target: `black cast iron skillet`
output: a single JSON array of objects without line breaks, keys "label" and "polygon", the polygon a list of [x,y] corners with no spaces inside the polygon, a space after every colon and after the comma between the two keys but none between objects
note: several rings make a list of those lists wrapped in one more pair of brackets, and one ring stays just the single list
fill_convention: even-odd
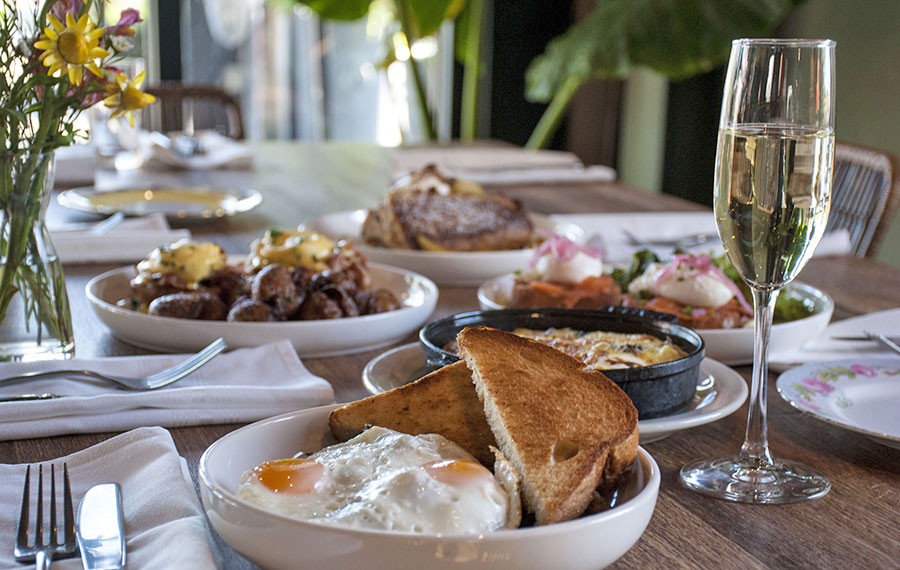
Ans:
[{"label": "black cast iron skillet", "polygon": [[604,374],[619,386],[631,398],[639,413],[639,419],[649,419],[674,414],[687,408],[695,394],[699,377],[699,366],[704,356],[705,346],[703,339],[693,330],[677,324],[675,316],[637,308],[611,306],[598,309],[518,308],[460,313],[434,321],[420,330],[419,337],[428,365],[433,369],[455,362],[459,359],[455,351],[446,347],[453,345],[458,332],[467,327],[486,326],[508,331],[518,328],[542,329],[567,327],[582,331],[601,331],[631,333],[647,333],[662,339],[668,339],[684,350],[687,356],[670,362],[635,368],[603,370]]}]

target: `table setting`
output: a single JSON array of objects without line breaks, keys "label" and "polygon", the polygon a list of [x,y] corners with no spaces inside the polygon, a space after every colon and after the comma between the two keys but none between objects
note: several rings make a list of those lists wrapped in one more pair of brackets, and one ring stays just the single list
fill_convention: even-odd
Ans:
[{"label": "table setting", "polygon": [[[801,225],[775,215],[780,241],[760,247],[748,211],[760,206],[739,186],[748,173],[736,167],[718,172],[714,210],[670,196],[649,194],[617,182],[612,168],[584,166],[573,153],[528,151],[504,145],[395,149],[336,143],[261,143],[233,141],[211,131],[197,131],[186,153],[182,133],[146,133],[147,160],[136,172],[109,171],[98,162],[90,182],[75,168],[44,191],[54,201],[46,227],[55,251],[54,329],[43,316],[46,303],[21,311],[37,328],[24,327],[41,349],[46,331],[59,346],[50,351],[25,350],[0,360],[0,507],[7,522],[31,519],[22,508],[66,491],[58,509],[80,538],[57,549],[54,568],[90,567],[87,536],[121,525],[121,537],[110,541],[110,568],[194,568],[646,568],[663,564],[753,567],[888,567],[900,554],[897,542],[877,538],[900,521],[900,426],[896,417],[900,291],[900,269],[852,256],[848,232],[824,232],[824,214],[795,204],[827,203],[829,181],[798,183],[788,205],[817,219]],[[576,257],[595,270],[575,278],[615,283],[617,302],[593,306],[514,305],[514,287],[559,283],[527,273],[546,257],[546,277]],[[682,272],[719,280],[741,321],[729,328],[687,326],[718,307],[667,299],[654,288]],[[784,68],[787,82],[812,70],[831,78],[833,42],[735,41],[731,74],[750,74],[754,50],[794,53],[807,69]],[[821,164],[828,162],[833,119],[828,86],[787,98],[785,116],[805,128],[811,121]],[[423,219],[488,225],[492,248],[469,244],[470,234],[435,231],[387,215],[394,199],[424,209]],[[604,369],[568,349],[595,332],[631,335]],[[0,532],[0,568],[21,568],[42,560],[9,523]],[[770,123],[747,109],[723,114],[722,164],[742,155],[734,149],[746,123]],[[637,294],[627,288],[644,274],[628,267],[642,249],[654,253],[659,273]],[[803,316],[772,323],[777,294],[804,307]],[[479,530],[430,530],[431,519],[472,521]],[[829,111],[810,117],[790,105],[808,95]],[[407,181],[436,168],[439,175],[422,189]],[[339,418],[357,415],[359,433],[342,433]],[[638,350],[670,354],[667,360],[630,360]],[[725,102],[740,106],[737,82],[726,85]],[[567,327],[573,331],[551,339],[522,336]],[[644,304],[658,298],[679,305],[669,313]],[[308,504],[324,506],[325,515],[296,516]],[[773,145],[806,137],[777,131]],[[712,259],[727,259],[737,277],[726,275]],[[353,154],[353,173],[334,167]],[[105,516],[91,509],[106,494]],[[453,456],[435,455],[446,439]],[[382,437],[394,447],[375,456]],[[400,513],[412,504],[412,527]],[[350,479],[351,494],[335,491]]]}]

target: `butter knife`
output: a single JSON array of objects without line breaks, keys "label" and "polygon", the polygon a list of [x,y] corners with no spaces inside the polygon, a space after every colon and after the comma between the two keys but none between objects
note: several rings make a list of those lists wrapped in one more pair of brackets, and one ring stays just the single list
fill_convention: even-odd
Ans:
[{"label": "butter knife", "polygon": [[118,483],[106,483],[92,486],[84,496],[78,509],[77,539],[85,570],[120,570],[124,568],[126,559],[124,527],[123,521],[121,491]]},{"label": "butter knife", "polygon": [[[837,336],[831,337],[831,340],[850,341],[863,341],[878,342],[878,339],[873,337],[876,333],[871,333],[868,335],[864,334],[847,336]],[[887,339],[896,344],[900,344],[900,336],[886,336]]]}]

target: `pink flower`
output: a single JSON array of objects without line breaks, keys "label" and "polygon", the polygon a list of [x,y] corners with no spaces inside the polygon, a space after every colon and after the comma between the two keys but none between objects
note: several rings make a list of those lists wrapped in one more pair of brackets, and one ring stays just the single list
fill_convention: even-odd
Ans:
[{"label": "pink flower", "polygon": [[66,22],[66,14],[71,14],[77,21],[81,13],[84,4],[83,0],[57,0],[57,1],[50,10],[50,13],[61,22]]},{"label": "pink flower", "polygon": [[135,30],[130,26],[143,21],[138,10],[133,8],[127,8],[121,12],[120,19],[118,23],[112,28],[111,35],[118,36],[123,36],[133,37],[135,34]]},{"label": "pink flower", "polygon": [[805,378],[801,381],[807,386],[807,388],[811,391],[815,393],[826,395],[830,393],[834,390],[834,387],[816,378]]},{"label": "pink flower", "polygon": [[877,375],[876,371],[869,367],[861,364],[855,364],[850,366],[850,370],[857,374],[867,377],[873,377]]}]

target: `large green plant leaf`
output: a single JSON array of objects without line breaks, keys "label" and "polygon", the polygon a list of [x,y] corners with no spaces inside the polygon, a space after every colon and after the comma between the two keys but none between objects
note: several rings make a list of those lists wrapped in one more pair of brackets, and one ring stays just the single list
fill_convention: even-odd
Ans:
[{"label": "large green plant leaf", "polygon": [[305,4],[323,18],[328,19],[350,21],[361,18],[367,14],[369,6],[373,0],[295,0],[296,2]]},{"label": "large green plant leaf", "polygon": [[394,0],[398,9],[404,11],[412,29],[407,31],[412,34],[414,39],[432,35],[437,31],[445,19],[452,19],[456,17],[464,4],[464,0]]},{"label": "large green plant leaf", "polygon": [[805,0],[596,0],[596,7],[588,17],[551,42],[544,53],[534,60],[527,71],[526,96],[531,101],[548,102],[571,77],[582,81],[592,78],[624,78],[637,66],[646,66],[673,78],[682,78],[711,70],[727,61],[731,40],[740,37],[757,37],[769,35],[790,11]]},{"label": "large green plant leaf", "polygon": [[[465,0],[392,0],[397,10],[403,10],[405,15],[412,26],[416,38],[430,35],[435,33],[445,19],[455,19],[465,4]],[[323,18],[337,20],[356,20],[366,15],[373,0],[293,0],[294,2],[303,3]]]}]

